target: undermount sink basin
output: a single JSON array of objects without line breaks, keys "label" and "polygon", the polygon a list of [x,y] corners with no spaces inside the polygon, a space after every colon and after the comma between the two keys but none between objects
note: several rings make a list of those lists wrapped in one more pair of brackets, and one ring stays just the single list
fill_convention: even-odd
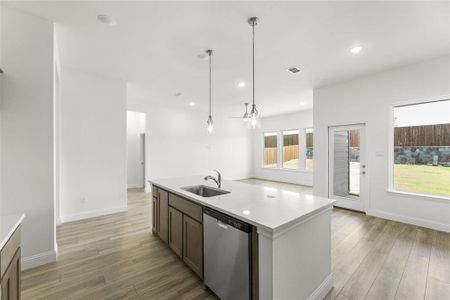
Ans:
[{"label": "undermount sink basin", "polygon": [[216,188],[211,187],[203,185],[196,185],[198,186],[182,187],[181,189],[186,191],[197,195],[203,197],[211,197],[230,193],[230,192]]}]

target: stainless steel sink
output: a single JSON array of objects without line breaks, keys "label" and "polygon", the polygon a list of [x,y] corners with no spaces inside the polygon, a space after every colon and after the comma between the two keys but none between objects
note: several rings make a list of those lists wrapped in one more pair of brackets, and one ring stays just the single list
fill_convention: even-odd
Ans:
[{"label": "stainless steel sink", "polygon": [[203,185],[196,185],[198,186],[182,187],[181,189],[186,191],[197,195],[203,197],[211,197],[230,193],[230,192],[216,188],[211,187]]}]

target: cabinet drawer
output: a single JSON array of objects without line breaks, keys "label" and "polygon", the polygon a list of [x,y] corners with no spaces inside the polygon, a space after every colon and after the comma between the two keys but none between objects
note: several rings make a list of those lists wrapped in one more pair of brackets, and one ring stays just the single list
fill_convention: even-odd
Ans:
[{"label": "cabinet drawer", "polygon": [[21,226],[19,226],[15,231],[3,248],[0,251],[0,277],[3,277],[4,274],[9,265],[18,249],[20,247],[21,237]]},{"label": "cabinet drawer", "polygon": [[191,217],[201,223],[202,223],[202,207],[188,200],[182,198],[176,195],[170,193],[169,196],[169,205],[177,209],[187,215]]}]

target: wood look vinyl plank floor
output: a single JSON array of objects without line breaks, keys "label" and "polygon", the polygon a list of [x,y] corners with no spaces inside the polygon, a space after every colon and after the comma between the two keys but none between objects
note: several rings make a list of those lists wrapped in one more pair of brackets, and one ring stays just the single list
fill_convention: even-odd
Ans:
[{"label": "wood look vinyl plank floor", "polygon": [[[218,299],[209,291],[204,289],[201,280],[158,239],[151,234],[151,196],[138,189],[129,189],[128,194],[129,211],[125,212],[63,224],[57,227],[57,238],[59,249],[58,262],[22,272],[22,299],[159,299]],[[356,212],[335,208],[332,214],[332,267],[335,285],[325,299],[381,299],[424,299],[445,300],[450,299],[450,234],[364,215]],[[256,179],[247,179],[243,182],[294,191],[312,193],[311,188],[303,186]]]}]

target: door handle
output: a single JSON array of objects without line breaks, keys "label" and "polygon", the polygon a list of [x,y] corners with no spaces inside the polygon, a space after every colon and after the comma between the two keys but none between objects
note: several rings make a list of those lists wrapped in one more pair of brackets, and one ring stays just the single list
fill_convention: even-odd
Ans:
[{"label": "door handle", "polygon": [[218,226],[224,229],[228,229],[228,226],[222,222],[218,220],[217,223]]}]

